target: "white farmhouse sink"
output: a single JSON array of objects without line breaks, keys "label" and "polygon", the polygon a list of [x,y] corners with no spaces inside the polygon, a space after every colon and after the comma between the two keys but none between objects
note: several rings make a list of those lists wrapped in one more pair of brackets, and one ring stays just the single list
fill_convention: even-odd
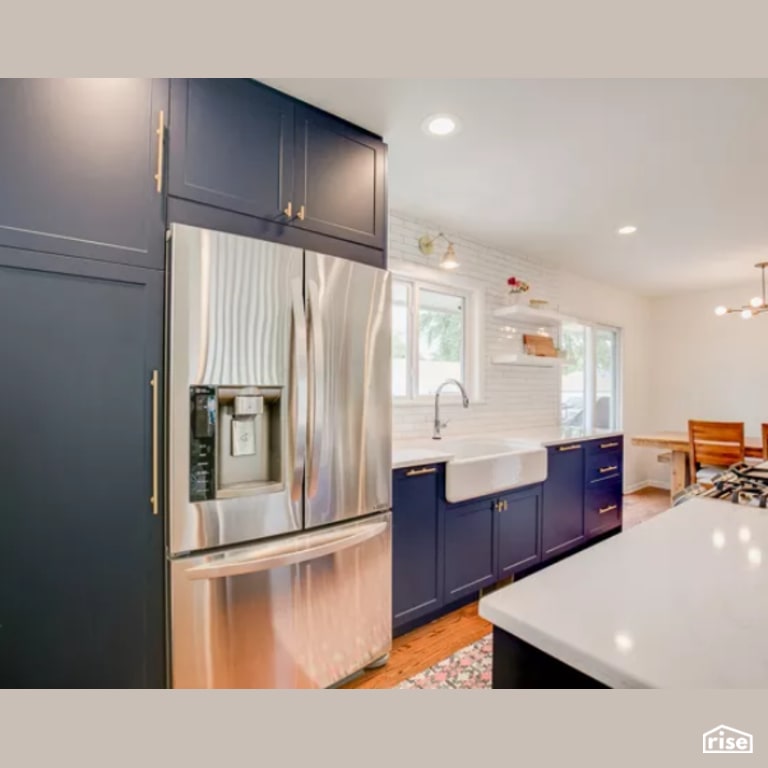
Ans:
[{"label": "white farmhouse sink", "polygon": [[455,457],[446,463],[446,499],[450,502],[458,502],[544,481],[547,475],[547,450],[540,444],[528,441],[502,438],[450,438],[439,441],[441,449]]}]

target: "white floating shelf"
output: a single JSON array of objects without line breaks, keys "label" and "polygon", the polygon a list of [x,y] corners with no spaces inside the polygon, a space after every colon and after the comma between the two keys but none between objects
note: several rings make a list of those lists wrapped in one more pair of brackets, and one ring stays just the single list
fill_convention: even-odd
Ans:
[{"label": "white floating shelf", "polygon": [[529,323],[542,326],[555,326],[572,319],[568,316],[554,310],[545,308],[535,308],[528,305],[516,304],[518,305],[510,305],[494,310],[493,315],[496,317],[515,319],[525,323]]},{"label": "white floating shelf", "polygon": [[491,361],[494,364],[501,364],[522,366],[548,368],[552,368],[560,365],[562,359],[558,357],[550,357],[520,354],[513,354],[501,354],[492,356]]}]

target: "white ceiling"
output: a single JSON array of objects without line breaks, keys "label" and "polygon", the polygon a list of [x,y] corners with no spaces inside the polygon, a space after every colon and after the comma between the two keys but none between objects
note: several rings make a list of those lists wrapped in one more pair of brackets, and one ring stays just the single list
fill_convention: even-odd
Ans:
[{"label": "white ceiling", "polygon": [[[569,270],[651,296],[760,279],[753,263],[768,259],[768,80],[700,80],[318,79],[271,78],[263,82],[383,135],[389,146],[390,209],[432,222],[449,231],[507,251],[524,253],[556,263]],[[426,136],[420,128],[424,117],[440,111],[457,115],[462,131],[445,139]],[[615,229],[631,223],[639,229],[634,235],[618,236]]]}]

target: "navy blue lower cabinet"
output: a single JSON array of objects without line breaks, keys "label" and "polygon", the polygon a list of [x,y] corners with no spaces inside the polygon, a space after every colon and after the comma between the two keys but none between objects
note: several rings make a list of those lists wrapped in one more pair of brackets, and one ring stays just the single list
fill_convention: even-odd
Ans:
[{"label": "navy blue lower cabinet", "polygon": [[151,506],[153,466],[162,468],[161,456],[153,455],[152,426],[154,419],[162,432],[162,414],[154,410],[151,383],[153,370],[159,373],[158,388],[162,391],[164,273],[154,270],[0,247],[0,329],[0,354],[4,375],[0,377],[0,463],[3,479],[0,494],[0,559],[4,572],[0,584],[0,686],[14,688],[108,688],[165,687],[163,514]]},{"label": "navy blue lower cabinet", "polygon": [[482,501],[456,505],[445,505],[444,512],[445,602],[447,604],[492,584],[496,581],[496,574],[494,544],[494,500],[487,499]]},{"label": "navy blue lower cabinet", "polygon": [[443,464],[395,470],[393,479],[393,629],[397,628],[435,611],[442,607],[443,577],[443,557],[441,519],[439,511],[439,500],[442,496]]},{"label": "navy blue lower cabinet", "polygon": [[584,541],[584,497],[585,475],[585,450],[583,442],[549,447],[547,461],[547,478],[543,485],[542,534],[542,559],[554,557],[579,545]]},{"label": "navy blue lower cabinet", "polygon": [[495,503],[495,534],[497,569],[496,575],[498,579],[508,578],[516,572],[537,564],[541,559],[541,539],[540,535],[542,490],[538,485],[499,497]]}]

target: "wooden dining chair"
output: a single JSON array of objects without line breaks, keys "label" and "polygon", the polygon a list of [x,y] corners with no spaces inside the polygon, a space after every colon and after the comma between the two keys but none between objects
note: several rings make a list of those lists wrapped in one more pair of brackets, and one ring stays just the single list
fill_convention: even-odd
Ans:
[{"label": "wooden dining chair", "polygon": [[689,457],[692,480],[705,485],[710,484],[713,477],[732,464],[744,461],[745,453],[744,422],[719,422],[695,420],[689,420]]}]

